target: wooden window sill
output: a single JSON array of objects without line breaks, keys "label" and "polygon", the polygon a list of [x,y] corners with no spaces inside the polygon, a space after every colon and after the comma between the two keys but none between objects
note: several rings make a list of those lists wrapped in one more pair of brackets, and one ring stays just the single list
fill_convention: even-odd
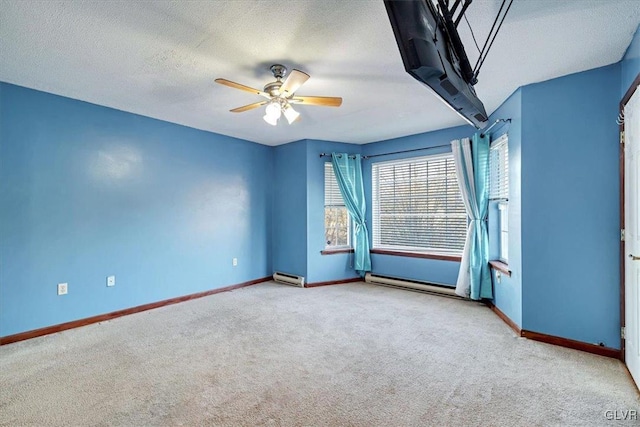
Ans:
[{"label": "wooden window sill", "polygon": [[509,277],[511,277],[511,271],[508,266],[508,265],[501,261],[497,260],[488,261],[491,268],[502,273],[503,274]]},{"label": "wooden window sill", "polygon": [[353,253],[355,249],[351,248],[342,248],[340,249],[327,249],[320,251],[321,255],[330,255],[346,253]]},{"label": "wooden window sill", "polygon": [[381,254],[386,255],[419,258],[440,260],[461,262],[461,256],[457,255],[453,255],[433,253],[429,253],[407,252],[391,250],[376,249],[372,249],[369,253],[376,254]]}]

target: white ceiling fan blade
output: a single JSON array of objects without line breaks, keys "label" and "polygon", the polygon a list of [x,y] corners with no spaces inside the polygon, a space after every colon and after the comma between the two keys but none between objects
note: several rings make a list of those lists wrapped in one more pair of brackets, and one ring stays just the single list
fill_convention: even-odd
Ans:
[{"label": "white ceiling fan blade", "polygon": [[280,94],[286,98],[287,98],[293,95],[310,77],[309,75],[301,71],[294,69],[288,76],[283,84],[280,88]]}]

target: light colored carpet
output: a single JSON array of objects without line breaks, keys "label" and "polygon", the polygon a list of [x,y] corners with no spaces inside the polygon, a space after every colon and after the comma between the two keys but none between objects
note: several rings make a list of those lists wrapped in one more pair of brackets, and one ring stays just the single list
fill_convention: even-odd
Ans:
[{"label": "light colored carpet", "polygon": [[359,283],[303,289],[269,282],[40,338],[0,347],[0,425],[157,426],[177,425],[318,426],[574,426],[638,425],[639,421],[607,421],[605,411],[640,409],[640,398],[620,361],[519,338],[485,306],[476,303]]}]

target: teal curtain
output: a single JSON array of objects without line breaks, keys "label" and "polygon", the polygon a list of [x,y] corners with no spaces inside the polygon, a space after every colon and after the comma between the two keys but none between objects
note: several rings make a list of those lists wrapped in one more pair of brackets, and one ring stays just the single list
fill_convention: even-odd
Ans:
[{"label": "teal curtain", "polygon": [[471,141],[467,139],[452,141],[452,148],[456,169],[456,174],[467,213],[469,217],[469,225],[456,288],[456,294],[476,300],[483,298],[493,299],[493,294],[489,266],[489,253],[487,221],[489,194],[489,136],[482,137],[476,132]]},{"label": "teal curtain", "polygon": [[366,207],[362,175],[361,156],[357,154],[355,155],[350,155],[346,153],[332,153],[332,163],[337,182],[346,207],[350,215],[354,225],[353,237],[354,255],[354,268],[362,277],[366,272],[371,271],[371,261],[369,251],[370,247],[369,243],[368,230],[366,224]]},{"label": "teal curtain", "polygon": [[480,218],[479,227],[476,227],[476,234],[475,243],[471,255],[471,286],[470,295],[472,299],[488,298],[493,299],[491,279],[489,264],[489,247],[487,222],[489,195],[489,172],[490,138],[488,134],[482,137],[480,133],[475,133],[472,139],[473,170],[476,186],[476,200],[478,204],[478,213]]}]

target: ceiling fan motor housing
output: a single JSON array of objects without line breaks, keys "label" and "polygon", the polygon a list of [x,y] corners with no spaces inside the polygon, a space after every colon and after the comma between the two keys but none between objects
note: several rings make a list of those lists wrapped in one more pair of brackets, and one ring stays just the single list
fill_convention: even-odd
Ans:
[{"label": "ceiling fan motor housing", "polygon": [[279,94],[280,87],[283,85],[282,81],[277,80],[279,81],[269,83],[265,85],[263,91],[269,94],[274,97],[278,96]]},{"label": "ceiling fan motor housing", "polygon": [[269,67],[277,81],[271,82],[264,86],[264,91],[274,97],[278,96],[280,92],[280,87],[283,85],[282,80],[287,73],[287,68],[283,65],[279,64],[275,64]]}]

